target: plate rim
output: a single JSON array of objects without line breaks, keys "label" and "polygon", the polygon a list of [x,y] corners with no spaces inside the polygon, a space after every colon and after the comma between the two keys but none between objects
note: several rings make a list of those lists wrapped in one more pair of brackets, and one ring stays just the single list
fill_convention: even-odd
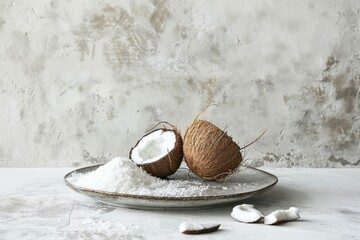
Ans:
[{"label": "plate rim", "polygon": [[96,169],[106,163],[102,163],[104,164],[99,164],[78,168],[74,170],[67,173],[63,178],[66,185],[71,189],[79,193],[90,196],[84,193],[100,195],[104,195],[108,197],[117,197],[126,198],[147,200],[166,201],[197,201],[210,200],[225,199],[238,198],[258,194],[266,191],[270,189],[275,186],[278,182],[278,177],[268,172],[254,167],[247,166],[245,167],[262,173],[274,179],[273,183],[263,188],[253,191],[232,194],[211,196],[190,196],[184,197],[162,196],[156,196],[142,195],[121,193],[111,192],[106,191],[98,190],[77,186],[69,182],[67,179],[70,175],[78,171],[87,169],[88,168],[94,168]]}]

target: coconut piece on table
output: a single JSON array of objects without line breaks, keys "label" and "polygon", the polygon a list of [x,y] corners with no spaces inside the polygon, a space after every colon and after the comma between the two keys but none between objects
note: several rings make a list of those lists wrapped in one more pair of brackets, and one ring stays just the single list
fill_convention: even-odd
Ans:
[{"label": "coconut piece on table", "polygon": [[180,166],[183,156],[183,152],[182,147],[183,145],[181,136],[177,129],[174,126],[174,129],[169,129],[163,128],[154,130],[143,136],[130,151],[129,158],[148,173],[154,176],[163,178],[168,176],[174,174]]},{"label": "coconut piece on table", "polygon": [[252,223],[261,221],[264,217],[264,216],[261,212],[254,208],[254,206],[249,204],[241,204],[243,205],[238,205],[233,208],[231,215],[233,218],[241,222],[248,223]]},{"label": "coconut piece on table", "polygon": [[221,224],[215,223],[202,223],[188,222],[184,222],[180,224],[179,230],[181,233],[188,234],[200,234],[213,232],[218,230]]},{"label": "coconut piece on table", "polygon": [[183,144],[184,157],[188,167],[193,173],[202,178],[208,180],[224,181],[233,173],[238,169],[242,160],[241,148],[223,131],[213,124],[205,120],[195,120],[187,129],[184,138],[184,146]]},{"label": "coconut piece on table", "polygon": [[297,219],[300,218],[299,211],[298,209],[294,207],[291,207],[287,210],[277,210],[264,217],[264,224],[271,225],[277,224],[289,221],[292,221]]}]

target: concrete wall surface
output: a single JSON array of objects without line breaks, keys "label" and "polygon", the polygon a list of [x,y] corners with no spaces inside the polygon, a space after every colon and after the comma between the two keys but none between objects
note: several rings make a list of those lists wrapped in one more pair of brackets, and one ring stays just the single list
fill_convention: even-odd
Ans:
[{"label": "concrete wall surface", "polygon": [[255,144],[245,150],[245,160],[255,166],[300,167],[355,167],[360,165],[360,31],[360,1],[324,0],[199,1],[125,0],[71,0],[65,1],[51,0],[17,1],[0,0],[0,166],[83,166],[105,162],[116,156],[127,156],[130,149],[146,131],[160,121],[167,121],[180,127],[183,133],[205,104],[210,94],[218,107],[210,107],[204,117],[228,132],[239,145],[244,146],[267,129],[267,133]]}]

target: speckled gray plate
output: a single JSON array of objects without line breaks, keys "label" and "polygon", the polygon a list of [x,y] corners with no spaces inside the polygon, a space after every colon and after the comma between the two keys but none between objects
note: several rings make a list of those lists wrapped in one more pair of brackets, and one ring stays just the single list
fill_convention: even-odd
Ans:
[{"label": "speckled gray plate", "polygon": [[172,175],[168,180],[189,180],[188,185],[207,186],[206,190],[201,192],[201,195],[196,193],[186,196],[172,196],[166,197],[153,195],[149,196],[145,195],[137,195],[126,193],[122,193],[108,192],[85,188],[74,185],[71,181],[71,175],[74,173],[85,173],[96,170],[100,165],[87,167],[78,169],[65,175],[64,180],[67,186],[79,193],[83,194],[105,204],[122,207],[145,209],[179,209],[192,209],[209,208],[237,202],[268,190],[276,184],[278,180],[277,177],[267,172],[253,168],[246,168],[230,178],[230,180],[224,183],[203,180],[189,173],[188,169],[179,169],[176,174]]}]

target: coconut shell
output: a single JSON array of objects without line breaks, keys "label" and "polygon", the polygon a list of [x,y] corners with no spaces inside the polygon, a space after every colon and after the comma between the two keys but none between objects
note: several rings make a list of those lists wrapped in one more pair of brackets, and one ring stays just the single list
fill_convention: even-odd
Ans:
[{"label": "coconut shell", "polygon": [[177,129],[163,129],[157,129],[150,132],[143,136],[130,151],[129,158],[131,159],[133,149],[138,145],[143,138],[152,133],[156,131],[171,131],[175,133],[176,139],[175,145],[173,149],[166,155],[158,160],[150,163],[140,164],[136,164],[143,169],[148,173],[153,176],[157,177],[164,178],[173,174],[178,170],[182,161],[183,157],[183,143],[182,138],[180,134]]},{"label": "coconut shell", "polygon": [[242,155],[239,146],[223,131],[210,122],[203,120],[195,120],[187,129],[184,138],[184,143],[183,148],[185,160],[190,170],[199,177],[209,180],[223,181],[229,177],[233,172],[237,170],[242,160]]}]

